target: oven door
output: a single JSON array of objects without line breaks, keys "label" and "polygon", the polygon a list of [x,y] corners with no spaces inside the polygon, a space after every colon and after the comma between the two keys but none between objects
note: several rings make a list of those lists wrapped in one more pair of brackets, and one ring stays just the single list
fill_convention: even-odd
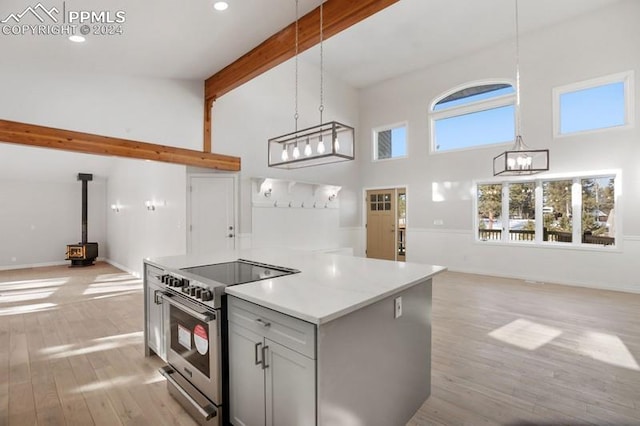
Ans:
[{"label": "oven door", "polygon": [[206,309],[178,296],[164,295],[163,300],[168,306],[169,318],[167,322],[169,328],[166,341],[168,363],[205,396],[217,405],[221,405],[221,346],[220,329],[221,323],[219,311]]}]

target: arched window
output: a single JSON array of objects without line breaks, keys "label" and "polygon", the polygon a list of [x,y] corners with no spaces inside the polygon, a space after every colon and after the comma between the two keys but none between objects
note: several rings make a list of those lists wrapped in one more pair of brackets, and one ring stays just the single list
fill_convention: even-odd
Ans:
[{"label": "arched window", "polygon": [[504,143],[512,143],[515,135],[515,90],[513,84],[508,81],[491,81],[487,82],[476,82],[452,89],[434,100],[431,105],[430,112],[431,138],[431,152],[442,152],[479,147]]}]

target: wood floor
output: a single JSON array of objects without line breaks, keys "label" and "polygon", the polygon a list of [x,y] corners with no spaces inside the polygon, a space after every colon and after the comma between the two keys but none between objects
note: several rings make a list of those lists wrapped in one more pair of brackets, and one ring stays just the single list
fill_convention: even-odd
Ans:
[{"label": "wood floor", "polygon": [[[640,425],[640,295],[590,290],[446,272],[434,281],[432,394],[408,424],[412,426],[435,425],[584,425]],[[194,425],[193,421],[167,393],[163,379],[157,372],[161,360],[143,357],[143,317],[142,282],[102,262],[94,267],[75,269],[60,267],[0,272],[0,425],[129,425]]]},{"label": "wood floor", "polygon": [[164,379],[156,372],[163,362],[156,358],[145,358],[143,347],[143,302],[141,281],[107,264],[99,263],[89,268],[54,267],[0,272],[0,425],[109,425],[132,424],[136,425],[195,424],[176,402],[167,394]]},{"label": "wood floor", "polygon": [[409,425],[571,425],[640,425],[640,295],[543,284],[529,284],[521,281],[447,272],[434,282],[433,325],[432,394],[411,421]]}]

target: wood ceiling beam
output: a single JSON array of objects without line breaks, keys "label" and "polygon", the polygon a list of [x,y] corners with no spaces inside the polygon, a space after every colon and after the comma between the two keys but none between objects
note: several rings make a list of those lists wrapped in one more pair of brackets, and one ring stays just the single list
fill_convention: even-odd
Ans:
[{"label": "wood ceiling beam", "polygon": [[0,142],[5,142],[37,147],[50,148],[81,153],[123,157],[128,158],[149,160],[228,171],[240,171],[240,158],[174,147],[135,141],[47,127],[5,120],[0,120]]},{"label": "wood ceiling beam", "polygon": [[[205,82],[205,99],[210,102],[276,66],[295,56],[295,21],[220,71],[208,78]],[[324,40],[344,30],[400,0],[326,0],[323,6],[323,28]],[[320,8],[319,7],[298,19],[298,39],[299,52],[303,52],[319,43]]]}]

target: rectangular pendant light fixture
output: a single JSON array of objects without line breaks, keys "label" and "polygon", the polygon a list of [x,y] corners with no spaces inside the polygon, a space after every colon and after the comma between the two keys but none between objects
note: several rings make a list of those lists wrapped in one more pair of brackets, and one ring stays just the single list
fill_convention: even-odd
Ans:
[{"label": "rectangular pendant light fixture", "polygon": [[532,150],[525,144],[521,135],[520,80],[520,54],[519,31],[519,15],[518,0],[515,0],[515,25],[516,47],[516,65],[515,69],[516,73],[516,100],[515,104],[516,134],[514,146],[510,149],[493,158],[493,176],[503,175],[505,176],[514,175],[529,175],[549,170],[549,149],[543,149]]},{"label": "rectangular pendant light fixture", "polygon": [[268,140],[268,167],[294,169],[353,160],[355,156],[354,143],[354,128],[335,121],[332,121],[273,138]]},{"label": "rectangular pendant light fixture", "polygon": [[496,176],[500,175],[504,176],[527,175],[533,174],[549,170],[549,149],[543,149],[541,150],[512,150],[506,151],[495,157],[493,161],[493,175]]}]

